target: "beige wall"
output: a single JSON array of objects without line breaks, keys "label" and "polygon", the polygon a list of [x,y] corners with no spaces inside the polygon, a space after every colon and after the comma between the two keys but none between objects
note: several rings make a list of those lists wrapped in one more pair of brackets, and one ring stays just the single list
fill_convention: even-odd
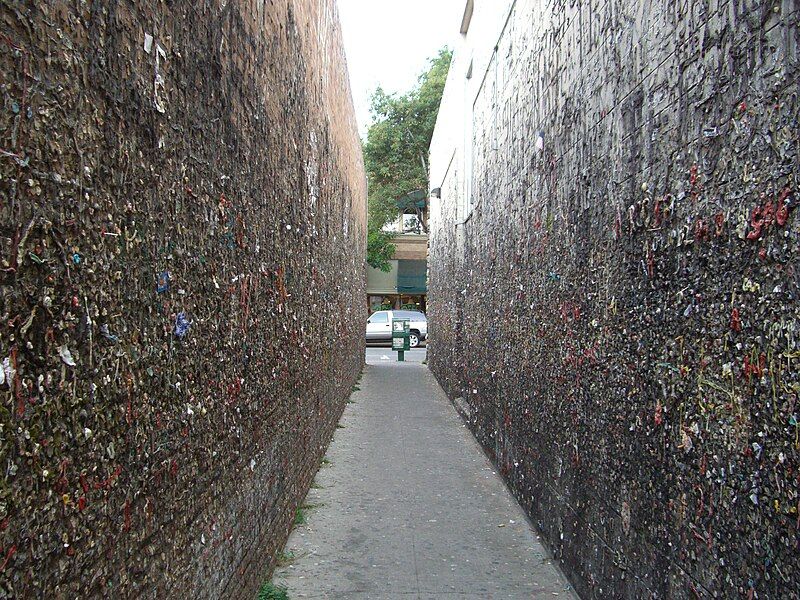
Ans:
[{"label": "beige wall", "polygon": [[397,294],[397,284],[398,260],[390,260],[391,271],[386,272],[367,266],[367,295],[373,295]]},{"label": "beige wall", "polygon": [[396,260],[425,260],[427,256],[427,250],[428,236],[423,234],[418,235],[414,234],[406,234],[401,236],[397,236],[392,242],[396,247],[393,258]]}]

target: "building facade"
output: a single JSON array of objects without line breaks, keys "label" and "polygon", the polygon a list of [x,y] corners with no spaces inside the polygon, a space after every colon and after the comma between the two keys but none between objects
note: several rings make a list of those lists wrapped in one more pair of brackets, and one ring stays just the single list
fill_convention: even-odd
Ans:
[{"label": "building facade", "polygon": [[800,320],[800,224],[798,220],[798,15],[796,2],[734,1],[532,0],[468,1],[430,150],[431,188],[440,190],[431,205],[428,316],[433,323],[428,364],[584,598],[797,597],[800,581],[798,401],[800,377],[797,324]]},{"label": "building facade", "polygon": [[428,221],[430,200],[425,191],[415,191],[397,200],[399,212],[397,219],[384,227],[385,232],[395,234],[392,240],[395,250],[390,261],[390,271],[383,271],[367,266],[367,304],[370,312],[382,309],[413,309],[425,312],[427,307],[427,289]]},{"label": "building facade", "polygon": [[390,262],[391,270],[386,272],[371,267],[367,267],[367,302],[370,311],[385,309],[413,308],[424,312],[427,307],[427,250],[428,234],[407,233],[396,235],[392,241],[396,249]]}]

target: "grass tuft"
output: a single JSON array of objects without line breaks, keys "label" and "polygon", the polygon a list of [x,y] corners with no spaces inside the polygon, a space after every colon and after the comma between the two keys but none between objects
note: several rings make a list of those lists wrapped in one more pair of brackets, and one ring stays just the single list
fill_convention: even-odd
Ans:
[{"label": "grass tuft", "polygon": [[265,582],[258,591],[257,600],[289,600],[287,588],[273,584],[272,582]]},{"label": "grass tuft", "polygon": [[307,522],[307,518],[302,507],[297,508],[294,521],[294,525],[296,526],[305,524]]}]

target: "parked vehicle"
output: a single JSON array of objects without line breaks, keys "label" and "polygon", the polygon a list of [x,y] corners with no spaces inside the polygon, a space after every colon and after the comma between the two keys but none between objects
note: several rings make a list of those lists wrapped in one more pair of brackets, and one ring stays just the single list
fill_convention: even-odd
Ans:
[{"label": "parked vehicle", "polygon": [[427,319],[424,313],[419,311],[405,310],[381,310],[373,313],[368,319],[366,329],[366,341],[374,343],[377,342],[391,342],[391,324],[393,319],[408,319],[410,322],[410,335],[409,344],[411,348],[418,347],[427,337],[428,332],[427,327]]}]

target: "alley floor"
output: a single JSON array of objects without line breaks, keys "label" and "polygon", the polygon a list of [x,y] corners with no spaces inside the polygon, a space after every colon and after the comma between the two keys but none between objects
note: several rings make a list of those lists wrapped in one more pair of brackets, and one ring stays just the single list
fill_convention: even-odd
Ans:
[{"label": "alley floor", "polygon": [[520,509],[424,364],[425,349],[407,352],[407,363],[397,363],[395,353],[387,348],[367,348],[367,363],[359,388],[353,395],[302,510],[306,522],[293,530],[284,552],[284,565],[275,570],[274,583],[288,587],[289,598],[427,599],[444,598],[576,598],[567,582],[542,545]]}]

